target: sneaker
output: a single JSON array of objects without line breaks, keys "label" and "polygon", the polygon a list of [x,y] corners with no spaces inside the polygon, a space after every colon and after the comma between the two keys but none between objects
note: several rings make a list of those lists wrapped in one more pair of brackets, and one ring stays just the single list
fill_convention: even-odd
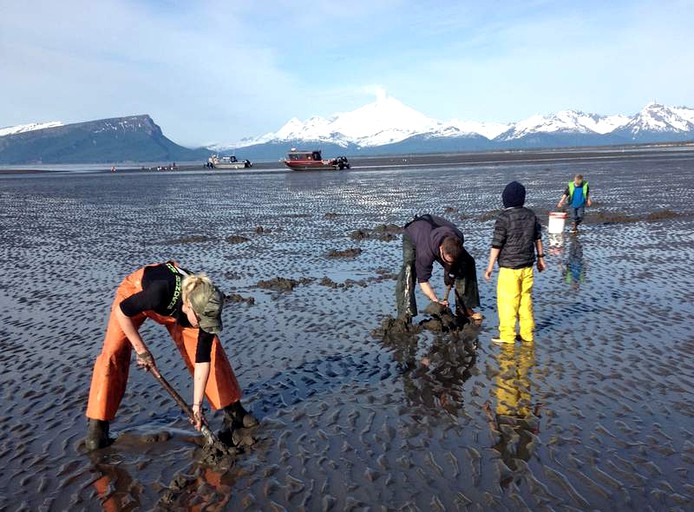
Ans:
[{"label": "sneaker", "polygon": [[491,340],[492,342],[502,344],[514,344],[515,342],[515,340],[506,340],[499,337],[492,337]]}]

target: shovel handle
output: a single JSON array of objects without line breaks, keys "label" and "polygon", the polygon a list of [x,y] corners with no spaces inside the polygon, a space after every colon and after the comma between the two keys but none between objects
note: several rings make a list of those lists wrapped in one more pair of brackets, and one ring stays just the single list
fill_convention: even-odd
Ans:
[{"label": "shovel handle", "polygon": [[[165,390],[169,393],[189,419],[194,423],[195,421],[194,415],[192,409],[161,374],[156,367],[152,366],[147,369],[159,382]],[[220,442],[204,422],[201,427],[201,432],[209,444],[216,444]]]},{"label": "shovel handle", "polygon": [[444,301],[448,301],[448,299],[450,292],[452,288],[452,285],[447,285],[444,295],[443,299]]}]

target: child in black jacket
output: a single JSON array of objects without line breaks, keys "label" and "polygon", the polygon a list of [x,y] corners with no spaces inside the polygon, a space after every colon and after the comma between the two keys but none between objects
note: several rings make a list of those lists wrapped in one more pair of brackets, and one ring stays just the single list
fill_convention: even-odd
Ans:
[{"label": "child in black jacket", "polygon": [[484,278],[489,281],[493,272],[494,265],[498,260],[499,272],[497,288],[497,303],[499,319],[499,337],[491,340],[500,343],[516,343],[516,320],[520,325],[520,337],[523,341],[532,342],[534,338],[534,330],[535,326],[532,307],[533,267],[537,250],[537,269],[541,272],[546,268],[541,237],[541,226],[533,211],[523,206],[525,201],[525,189],[523,185],[515,181],[508,184],[503,191],[502,197],[505,209],[498,216],[495,225],[489,261]]}]

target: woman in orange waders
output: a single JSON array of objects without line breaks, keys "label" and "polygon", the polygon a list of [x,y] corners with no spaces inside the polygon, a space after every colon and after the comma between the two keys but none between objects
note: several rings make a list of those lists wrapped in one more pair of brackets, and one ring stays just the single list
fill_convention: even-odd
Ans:
[{"label": "woman in orange waders", "polygon": [[202,401],[205,394],[212,408],[224,410],[224,425],[219,438],[232,445],[234,429],[256,426],[258,421],[240,404],[241,390],[217,334],[222,330],[221,314],[225,295],[203,274],[191,274],[177,266],[175,261],[143,267],[127,276],[119,286],[112,307],[102,351],[95,363],[86,415],[88,419],[87,449],[92,450],[108,446],[112,441],[109,437],[109,422],[113,420],[126,389],[132,349],[137,353],[137,365],[146,369],[155,366],[155,360],[138,332],[139,328],[148,317],[165,326],[181,354],[194,379],[192,408],[196,422],[195,427],[199,430],[203,422]]}]

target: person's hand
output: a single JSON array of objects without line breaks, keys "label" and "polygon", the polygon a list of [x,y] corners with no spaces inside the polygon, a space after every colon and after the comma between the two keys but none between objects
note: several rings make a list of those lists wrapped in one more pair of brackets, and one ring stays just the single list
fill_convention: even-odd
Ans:
[{"label": "person's hand", "polygon": [[207,424],[206,420],[205,420],[203,411],[202,404],[193,404],[192,408],[193,414],[193,419],[190,420],[194,426],[197,431],[201,430],[203,424]]},{"label": "person's hand", "polygon": [[592,205],[592,200],[589,198],[588,197],[586,203],[588,207],[591,207]]},{"label": "person's hand", "polygon": [[449,301],[447,299],[441,300],[435,301],[442,305],[446,307],[450,306],[449,305]]},{"label": "person's hand", "polygon": [[543,272],[546,268],[547,266],[545,262],[544,258],[538,258],[537,263],[537,267],[539,272]]},{"label": "person's hand", "polygon": [[137,354],[137,363],[138,367],[143,369],[148,372],[150,368],[156,368],[156,364],[154,359],[151,353],[147,350],[144,352]]},{"label": "person's hand", "polygon": [[562,208],[563,204],[563,201],[561,201],[557,204],[557,208]]},{"label": "person's hand", "polygon": [[486,281],[490,281],[493,272],[493,268],[487,268],[484,273],[484,277]]}]

